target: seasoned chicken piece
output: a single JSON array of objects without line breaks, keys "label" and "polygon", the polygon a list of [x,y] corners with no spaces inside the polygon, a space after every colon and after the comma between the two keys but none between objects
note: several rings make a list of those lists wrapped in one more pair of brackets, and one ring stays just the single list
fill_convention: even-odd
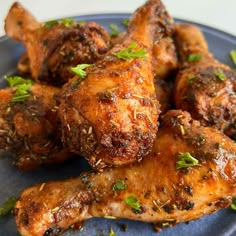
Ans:
[{"label": "seasoned chicken piece", "polygon": [[27,53],[23,53],[20,58],[17,64],[17,69],[18,73],[24,77],[32,77],[31,72],[30,65],[30,61]]},{"label": "seasoned chicken piece", "polygon": [[[191,119],[189,113],[178,110],[174,110],[166,113],[162,127],[158,132],[152,153],[140,162],[130,165],[105,170],[101,173],[90,172],[84,173],[78,178],[73,178],[68,180],[38,184],[23,191],[15,207],[16,221],[19,232],[24,236],[52,235],[61,233],[75,224],[92,217],[102,217],[125,218],[154,223],[158,227],[175,224],[180,222],[194,220],[228,206],[231,202],[232,196],[236,196],[236,144],[230,139],[215,128],[200,126],[199,122]],[[185,162],[179,158],[188,157],[185,164]],[[189,157],[195,158],[193,163]]]},{"label": "seasoned chicken piece", "polygon": [[171,97],[172,93],[170,88],[168,84],[165,80],[160,79],[156,79],[155,78],[154,83],[156,94],[157,100],[159,101],[160,105],[161,114],[165,114],[171,107],[171,102],[172,104]]},{"label": "seasoned chicken piece", "polygon": [[0,90],[0,149],[8,150],[16,154],[17,158],[15,163],[18,168],[22,170],[27,170],[32,169],[42,164],[62,162],[62,161],[71,157],[72,155],[67,149],[63,147],[60,138],[60,131],[58,130],[57,119],[57,107],[53,97],[60,90],[54,87],[43,85],[38,85],[36,84],[31,87],[30,92],[31,94],[29,98],[23,101],[13,102],[14,95],[14,91],[8,88]]},{"label": "seasoned chicken piece", "polygon": [[229,136],[236,139],[236,72],[225,65],[219,62],[209,53],[206,41],[201,31],[195,26],[187,24],[176,25],[175,39],[181,62],[181,69],[177,76],[174,87],[174,100],[177,108],[189,111],[191,113],[192,117],[200,121],[202,125],[209,126],[215,126]]},{"label": "seasoned chicken piece", "polygon": [[156,41],[153,48],[153,60],[154,74],[156,79],[166,79],[170,77],[176,71],[178,67],[178,63],[175,45],[172,38],[170,37],[165,37],[159,41]]},{"label": "seasoned chicken piece", "polygon": [[[156,79],[167,79],[177,71],[178,65],[178,59],[177,57],[175,45],[172,38],[170,37],[165,37],[161,39],[156,41],[155,42],[153,46],[153,65],[154,75]],[[122,43],[125,37],[127,32],[125,31],[120,34],[115,38],[112,39],[112,44],[114,45],[120,43]]]},{"label": "seasoned chicken piece", "polygon": [[[87,76],[80,84],[81,78],[75,77],[64,87],[60,101],[59,116],[63,125],[63,137],[64,143],[68,145],[71,151],[82,155],[86,157],[94,168],[101,169],[108,165],[121,165],[140,160],[150,152],[156,135],[157,127],[157,122],[160,111],[158,102],[156,98],[153,79],[152,54],[154,39],[161,38],[172,33],[172,20],[159,0],[150,0],[135,12],[130,21],[127,34],[122,44],[116,44],[106,55],[103,59],[86,69]],[[134,56],[129,58],[130,54]]]},{"label": "seasoned chicken piece", "polygon": [[85,24],[79,24],[71,19],[67,19],[56,21],[52,21],[41,24],[25,9],[19,3],[15,2],[10,9],[5,21],[5,29],[6,33],[9,37],[21,42],[25,45],[30,61],[30,67],[33,78],[37,81],[59,86],[67,82],[69,78],[73,76],[70,67],[82,63],[92,63],[106,53],[110,47],[110,36],[101,26],[94,22],[89,22]]}]

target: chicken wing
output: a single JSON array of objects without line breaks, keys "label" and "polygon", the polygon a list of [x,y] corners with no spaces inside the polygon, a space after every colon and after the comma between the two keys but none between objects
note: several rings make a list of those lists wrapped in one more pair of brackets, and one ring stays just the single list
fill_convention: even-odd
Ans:
[{"label": "chicken wing", "polygon": [[59,92],[59,89],[51,86],[41,85],[35,85],[30,88],[31,97],[26,100],[19,102],[13,102],[12,99],[14,95],[14,91],[8,88],[0,90],[0,149],[5,150],[9,150],[16,154],[17,158],[15,164],[21,170],[27,170],[32,169],[42,164],[62,162],[62,161],[71,157],[72,155],[67,149],[63,147],[60,138],[60,132],[57,123],[57,108],[56,103],[53,98],[54,95]]},{"label": "chicken wing", "polygon": [[42,24],[37,21],[27,10],[22,7],[19,3],[15,2],[10,9],[5,21],[5,29],[6,33],[9,37],[21,42],[25,45],[30,61],[30,66],[32,77],[38,82],[42,82],[58,86],[60,86],[69,80],[73,75],[69,67],[82,63],[92,63],[106,53],[110,47],[110,36],[100,25],[94,22],[88,22],[85,24],[81,24],[71,19],[67,19],[56,21],[50,21]]},{"label": "chicken wing", "polygon": [[219,62],[209,53],[207,44],[201,30],[194,26],[187,24],[176,25],[175,39],[181,62],[181,69],[177,76],[174,87],[174,100],[177,108],[189,111],[191,113],[192,117],[200,121],[202,125],[209,126],[215,126],[229,136],[236,139],[236,72],[225,65]]},{"label": "chicken wing", "polygon": [[[162,127],[158,132],[153,151],[139,163],[110,169],[106,169],[102,172],[92,172],[82,173],[79,178],[73,178],[68,180],[38,184],[23,191],[15,207],[16,221],[19,232],[24,236],[56,235],[63,232],[72,225],[92,217],[125,218],[155,223],[157,228],[185,221],[193,220],[228,206],[231,202],[232,196],[236,196],[236,144],[230,139],[215,128],[200,126],[199,122],[191,119],[189,113],[178,110],[166,112]],[[186,165],[178,169],[178,164],[182,155],[191,155],[198,163],[194,166],[188,165],[192,162],[186,161]]]},{"label": "chicken wing", "polygon": [[[60,99],[59,116],[63,125],[63,137],[64,143],[68,145],[71,151],[82,155],[86,157],[94,168],[101,169],[108,165],[121,165],[140,160],[150,152],[156,135],[159,112],[159,104],[156,99],[153,80],[152,51],[154,41],[172,33],[172,20],[159,0],[150,0],[135,12],[130,21],[127,34],[122,44],[117,44],[108,52],[104,58],[86,70],[87,76],[80,84],[80,78],[76,77],[72,79],[70,83],[65,86]],[[130,54],[134,56],[129,59]]]}]

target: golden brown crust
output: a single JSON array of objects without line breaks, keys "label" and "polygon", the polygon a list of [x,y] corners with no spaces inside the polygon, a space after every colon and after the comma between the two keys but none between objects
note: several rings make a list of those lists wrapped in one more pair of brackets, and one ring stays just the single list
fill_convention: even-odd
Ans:
[{"label": "golden brown crust", "polygon": [[55,94],[59,92],[59,89],[51,86],[41,85],[34,84],[30,89],[31,97],[22,102],[12,102],[13,92],[11,89],[4,89],[0,90],[1,103],[0,110],[0,149],[9,150],[16,154],[16,159],[15,164],[19,169],[24,170],[32,169],[42,164],[62,162],[62,161],[71,157],[72,155],[67,149],[63,147],[60,138],[60,133],[58,125],[56,121],[57,119],[57,108],[56,103],[53,98]]},{"label": "golden brown crust", "polygon": [[[231,137],[235,139],[236,131],[236,73],[226,65],[220,63],[214,59],[212,55],[208,52],[206,42],[202,33],[197,27],[190,25],[181,25],[176,26],[175,37],[182,63],[180,72],[177,75],[174,87],[174,100],[177,108],[189,111],[194,119],[196,119],[200,121],[202,125],[209,126],[215,126],[222,131]],[[188,56],[192,54],[197,54],[202,56],[201,60],[191,61],[188,60]]]},{"label": "golden brown crust", "polygon": [[77,23],[67,26],[60,22],[49,25],[39,23],[23,6],[18,3],[14,3],[9,11],[5,21],[5,31],[8,36],[19,41],[25,45],[29,58],[30,69],[32,76],[36,81],[58,86],[62,85],[70,79],[73,75],[69,67],[82,63],[92,63],[106,53],[110,47],[110,36],[101,26],[94,22],[89,22],[82,25]]},{"label": "golden brown crust", "polygon": [[[63,181],[44,183],[33,186],[23,191],[15,209],[17,226],[20,233],[25,236],[44,235],[46,231],[50,236],[52,232],[61,233],[77,222],[93,217],[103,217],[126,218],[155,223],[158,228],[168,224],[170,225],[185,221],[194,220],[204,215],[212,213],[230,205],[232,196],[236,196],[236,147],[235,143],[216,129],[208,127],[202,127],[198,121],[194,121],[187,112],[177,111],[170,111],[165,115],[163,124],[158,133],[152,153],[139,163],[105,170],[101,173],[82,173],[80,177]],[[200,165],[176,170],[176,163],[179,159],[178,154],[188,152],[199,161]],[[134,196],[140,204],[140,210],[136,211],[126,204],[125,199],[130,196]],[[120,179],[126,186],[125,190],[113,191],[113,186]]]},{"label": "golden brown crust", "polygon": [[[73,86],[78,78],[74,78],[64,87],[60,101],[59,116],[63,125],[63,139],[71,151],[85,156],[94,168],[102,169],[107,165],[121,165],[140,160],[150,152],[156,135],[157,127],[157,122],[159,114],[159,104],[156,99],[153,81],[152,54],[154,39],[161,38],[165,35],[171,34],[172,30],[172,22],[161,2],[154,0],[147,2],[143,7],[138,9],[131,18],[127,33],[122,44],[116,44],[106,55],[103,59],[99,61],[93,66],[87,69],[87,77],[76,87]],[[137,43],[137,48],[144,49],[147,53],[146,58],[135,58],[131,60],[123,60],[116,57],[114,53],[125,49],[134,42]]]}]

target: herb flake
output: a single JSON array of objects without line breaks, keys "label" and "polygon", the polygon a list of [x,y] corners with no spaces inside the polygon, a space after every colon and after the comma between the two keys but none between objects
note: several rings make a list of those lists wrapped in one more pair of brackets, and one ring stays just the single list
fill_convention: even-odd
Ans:
[{"label": "herb flake", "polygon": [[63,26],[69,27],[77,23],[77,21],[71,18],[64,18],[60,20],[59,19],[59,23],[65,25]]},{"label": "herb flake", "polygon": [[75,73],[77,76],[78,74],[78,76],[82,81],[87,75],[87,74],[85,70],[87,68],[91,66],[91,64],[80,64],[75,67],[71,67],[71,71]]},{"label": "herb flake", "polygon": [[224,72],[220,69],[218,69],[215,73],[216,78],[221,81],[224,81],[226,78]]},{"label": "herb flake", "polygon": [[44,27],[48,30],[49,30],[54,26],[58,24],[58,21],[56,20],[50,20],[52,21],[48,21],[44,23]]},{"label": "herb flake", "polygon": [[132,196],[130,196],[125,199],[125,203],[130,207],[131,207],[133,211],[137,212],[141,212],[141,205],[138,201],[136,197]]},{"label": "herb flake", "polygon": [[230,52],[230,56],[235,66],[236,64],[236,50],[231,50]]},{"label": "herb flake", "polygon": [[182,153],[178,155],[178,157],[180,160],[176,162],[176,167],[177,169],[184,168],[188,167],[199,166],[199,161],[195,158],[188,152],[184,153]]},{"label": "herb flake", "polygon": [[204,57],[200,54],[189,54],[187,58],[188,62],[195,62],[200,60]]},{"label": "herb flake", "polygon": [[127,27],[128,27],[129,23],[129,19],[127,18],[126,18],[122,20],[122,24]]},{"label": "herb flake", "polygon": [[112,190],[114,191],[125,190],[127,187],[124,182],[123,180],[117,180],[115,184],[113,185]]},{"label": "herb flake", "polygon": [[189,83],[192,83],[195,79],[196,77],[194,75],[190,75],[188,78]]},{"label": "herb flake", "polygon": [[113,55],[120,59],[127,61],[137,58],[146,58],[147,56],[147,52],[142,48],[138,48],[136,42],[134,42],[131,44],[125,49],[115,52]]},{"label": "herb flake", "polygon": [[236,198],[233,198],[232,201],[231,206],[230,204],[231,209],[236,210]]},{"label": "herb flake", "polygon": [[118,36],[120,32],[119,33],[118,26],[115,24],[111,24],[109,25],[110,31],[110,33],[109,33],[111,37],[117,37]]},{"label": "herb flake", "polygon": [[17,200],[15,197],[10,197],[0,208],[0,217],[3,216],[4,216],[11,213],[12,209],[13,210],[15,206],[15,204]]},{"label": "herb flake", "polygon": [[23,101],[31,96],[30,92],[29,91],[33,84],[33,81],[28,79],[25,79],[19,76],[5,76],[4,78],[8,83],[10,87],[14,90],[14,95],[12,98],[12,102],[19,102]]}]

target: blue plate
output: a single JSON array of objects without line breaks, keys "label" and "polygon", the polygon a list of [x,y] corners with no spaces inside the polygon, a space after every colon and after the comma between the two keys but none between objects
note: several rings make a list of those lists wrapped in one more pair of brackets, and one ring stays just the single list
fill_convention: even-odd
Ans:
[{"label": "blue plate", "polygon": [[[0,205],[12,196],[18,196],[23,189],[34,184],[51,180],[65,179],[69,177],[78,176],[80,172],[90,169],[85,160],[80,158],[71,160],[62,165],[40,168],[31,172],[23,173],[19,172],[12,164],[12,157],[8,154],[0,154]],[[225,209],[209,216],[205,216],[199,220],[186,223],[182,223],[172,228],[163,229],[158,236],[203,236],[207,235],[222,236],[231,236],[236,235],[236,212],[230,209]],[[151,224],[134,221],[124,220],[110,220],[97,218],[89,220],[85,222],[81,231],[68,231],[63,235],[70,236],[90,236],[107,235],[111,226],[117,236],[148,236],[157,236],[157,235]],[[236,37],[206,26],[194,23],[201,28],[209,44],[210,51],[215,55],[218,60],[233,67],[229,54],[230,50],[236,49]],[[0,38],[0,53],[1,57],[0,64],[0,87],[6,86],[2,78],[5,75],[10,75],[16,71],[16,64],[24,48],[19,44],[5,36]],[[131,14],[100,14],[98,15],[90,15],[75,17],[78,21],[83,20],[90,20],[95,21],[102,25],[108,30],[111,23],[117,24],[121,31],[125,29],[121,22],[124,18],[128,18]],[[18,235],[15,223],[13,216],[7,216],[0,219],[0,236],[13,236]],[[176,19],[176,22],[183,22],[182,20]]]}]

